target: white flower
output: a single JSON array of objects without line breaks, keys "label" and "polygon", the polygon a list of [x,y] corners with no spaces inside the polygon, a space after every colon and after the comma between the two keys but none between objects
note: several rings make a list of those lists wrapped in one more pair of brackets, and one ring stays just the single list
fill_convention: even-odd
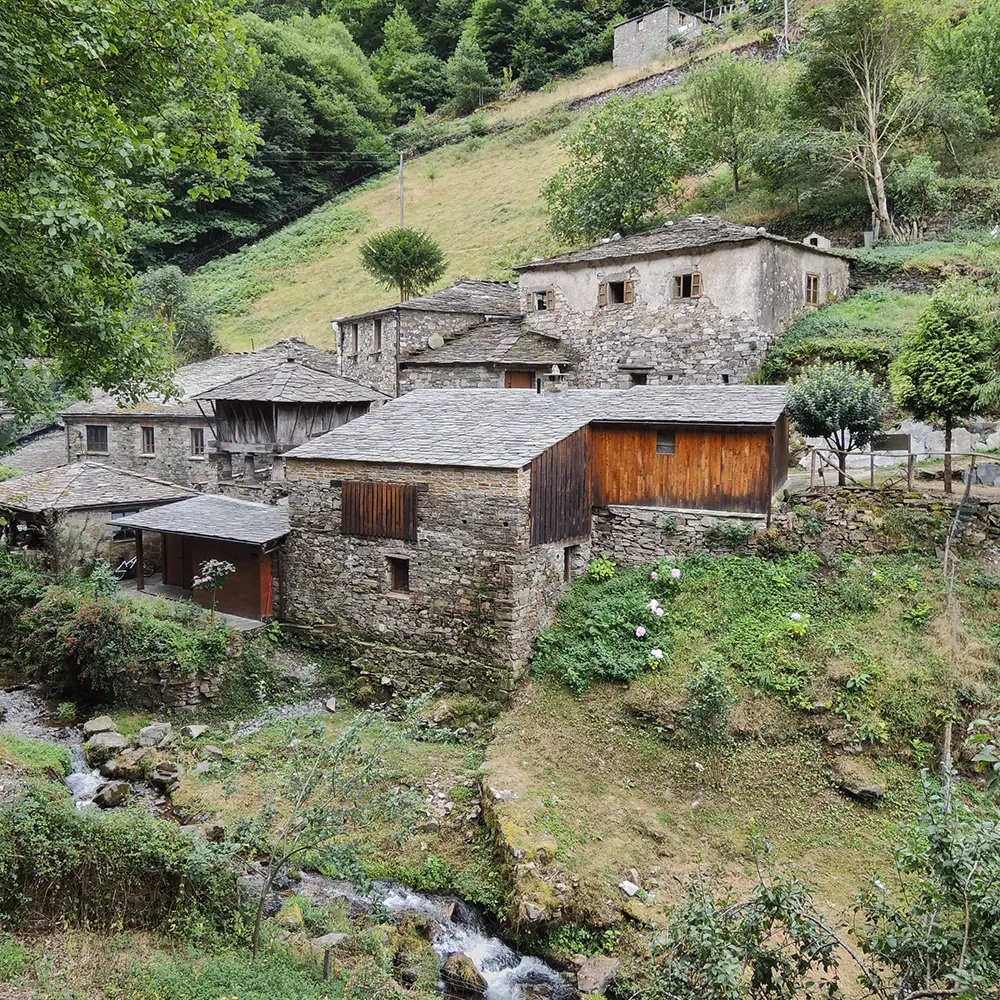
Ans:
[{"label": "white flower", "polygon": [[652,571],[650,575],[652,581],[659,581],[659,575],[657,571]]},{"label": "white flower", "polygon": [[797,612],[792,612],[790,615],[790,619],[797,622],[802,620],[802,615]]},{"label": "white flower", "polygon": [[674,579],[678,579],[681,577],[682,573],[680,568],[671,568],[671,577]]},{"label": "white flower", "polygon": [[657,648],[650,651],[650,657],[657,660],[662,660],[664,656],[663,651]]},{"label": "white flower", "polygon": [[649,606],[650,610],[655,611],[659,606],[659,602],[655,598],[650,601]]},{"label": "white flower", "polygon": [[877,570],[873,569],[871,574],[873,578],[878,578],[880,574]]},{"label": "white flower", "polygon": [[640,625],[640,626],[636,628],[635,633],[636,637],[641,638],[646,635],[646,628]]},{"label": "white flower", "polygon": [[663,617],[665,613],[662,607],[658,607],[653,611],[657,617]]}]

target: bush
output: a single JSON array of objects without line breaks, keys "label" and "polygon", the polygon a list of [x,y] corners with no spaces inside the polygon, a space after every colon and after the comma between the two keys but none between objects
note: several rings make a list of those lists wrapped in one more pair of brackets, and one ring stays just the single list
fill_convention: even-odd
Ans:
[{"label": "bush", "polygon": [[713,661],[701,663],[688,679],[686,685],[689,701],[685,714],[685,725],[692,741],[704,743],[717,743],[726,736],[730,710],[737,700],[721,666]]},{"label": "bush", "polygon": [[8,982],[19,976],[26,971],[30,963],[29,956],[24,948],[11,939],[10,935],[1,935],[0,940],[0,982]]}]

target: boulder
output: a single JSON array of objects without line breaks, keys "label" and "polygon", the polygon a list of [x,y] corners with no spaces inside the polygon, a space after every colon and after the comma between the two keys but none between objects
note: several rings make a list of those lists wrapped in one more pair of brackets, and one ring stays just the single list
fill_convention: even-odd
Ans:
[{"label": "boulder", "polygon": [[116,732],[105,732],[94,735],[85,745],[85,752],[89,763],[93,766],[97,766],[126,749],[130,746],[129,740],[124,736]]},{"label": "boulder", "polygon": [[884,784],[878,780],[864,762],[855,758],[839,757],[834,760],[831,768],[833,785],[840,791],[864,805],[875,805],[884,797],[886,790]]},{"label": "boulder", "polygon": [[93,798],[94,804],[103,809],[115,808],[124,804],[130,795],[131,787],[126,781],[109,781],[99,787]]},{"label": "boulder", "polygon": [[144,776],[144,762],[151,752],[149,748],[141,748],[128,750],[111,758],[100,766],[101,774],[110,779],[138,780]]},{"label": "boulder", "polygon": [[314,938],[310,940],[310,945],[315,948],[323,951],[337,947],[343,941],[349,938],[349,934],[338,932],[333,932]]},{"label": "boulder", "polygon": [[82,728],[84,736],[88,738],[101,733],[116,732],[117,728],[112,719],[108,715],[103,715],[96,718],[84,722]]},{"label": "boulder", "polygon": [[211,770],[212,764],[208,761],[201,761],[194,767],[194,773],[198,775],[203,775],[209,773]]},{"label": "boulder", "polygon": [[328,712],[332,713],[336,713],[338,708],[337,698],[331,696],[325,703],[325,707]]},{"label": "boulder", "polygon": [[220,760],[224,758],[224,751],[219,747],[212,745],[205,745],[201,751],[201,756],[206,759],[213,760],[211,759]]},{"label": "boulder", "polygon": [[208,725],[193,724],[182,727],[180,731],[183,736],[192,739],[197,739],[204,735],[208,730]]},{"label": "boulder", "polygon": [[619,888],[627,897],[635,897],[640,891],[640,886],[628,880],[624,880],[619,884]]},{"label": "boulder", "polygon": [[160,761],[154,767],[150,779],[152,785],[165,791],[171,791],[177,787],[183,775],[183,771],[178,763],[167,761]]},{"label": "boulder", "polygon": [[172,727],[170,723],[153,723],[140,730],[138,736],[138,745],[142,747],[149,747],[158,745],[171,735]]},{"label": "boulder", "polygon": [[283,907],[276,918],[277,923],[283,927],[290,929],[299,929],[303,928],[305,923],[303,914],[300,906],[298,902],[293,902]]},{"label": "boulder", "polygon": [[619,959],[598,955],[584,959],[578,970],[578,988],[581,993],[603,995],[620,970],[620,963]]},{"label": "boulder", "polygon": [[191,836],[202,837],[208,841],[218,843],[222,842],[225,838],[225,830],[219,823],[189,823],[179,826],[180,832],[185,833]]},{"label": "boulder", "polygon": [[442,980],[452,993],[457,996],[474,998],[484,996],[488,984],[476,968],[472,960],[464,954],[456,952],[447,957],[441,967],[440,975]]}]

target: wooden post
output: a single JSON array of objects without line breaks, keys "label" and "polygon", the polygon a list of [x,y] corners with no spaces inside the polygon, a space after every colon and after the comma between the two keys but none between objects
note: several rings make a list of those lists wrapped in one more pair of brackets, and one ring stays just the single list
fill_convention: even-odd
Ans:
[{"label": "wooden post", "polygon": [[811,450],[810,465],[810,490],[814,488],[815,481],[817,453],[815,449]]},{"label": "wooden post", "polygon": [[136,529],[135,539],[136,561],[136,585],[137,591],[142,591],[145,589],[144,568],[144,560],[143,533],[142,529]]},{"label": "wooden post", "polygon": [[914,453],[910,452],[907,457],[907,489],[912,491],[914,482],[915,464],[916,457]]},{"label": "wooden post", "polygon": [[873,488],[875,485],[875,457],[873,449],[870,453],[870,484]]},{"label": "wooden post", "polygon": [[323,975],[323,981],[329,981],[331,977],[332,953],[332,948],[327,948],[324,952]]}]

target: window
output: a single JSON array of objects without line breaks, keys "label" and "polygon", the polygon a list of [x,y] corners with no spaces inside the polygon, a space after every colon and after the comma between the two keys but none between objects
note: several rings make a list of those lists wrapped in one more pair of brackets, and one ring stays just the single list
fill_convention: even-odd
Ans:
[{"label": "window", "polygon": [[806,275],[805,300],[807,305],[819,305],[820,278],[818,274],[808,273]]},{"label": "window", "polygon": [[526,299],[526,309],[528,312],[539,311],[553,311],[555,307],[553,289],[545,289],[528,291]]},{"label": "window", "polygon": [[657,431],[656,453],[662,455],[674,455],[676,452],[676,444],[675,433],[671,431]]},{"label": "window", "polygon": [[702,276],[700,272],[691,272],[689,273],[674,275],[674,299],[690,299],[702,297]]},{"label": "window", "polygon": [[720,377],[722,378],[722,383],[728,385],[730,381],[730,375],[728,374],[724,374]]},{"label": "window", "polygon": [[191,428],[190,435],[190,454],[193,456],[202,456],[205,452],[205,439],[204,428],[196,427],[198,428]]},{"label": "window", "polygon": [[382,318],[375,318],[373,322],[373,331],[374,335],[373,342],[373,348],[374,352],[381,352],[382,348]]},{"label": "window", "polygon": [[819,247],[819,237],[815,236],[811,236],[808,240],[810,246]]},{"label": "window", "polygon": [[632,372],[630,375],[630,380],[631,386],[645,386],[648,382],[648,377],[647,373],[641,372]]},{"label": "window", "polygon": [[679,25],[684,26],[687,20],[687,15],[684,13],[679,13]]},{"label": "window", "polygon": [[359,324],[355,322],[350,325],[351,339],[351,353],[355,355],[358,353],[359,347]]},{"label": "window", "polygon": [[598,305],[602,307],[611,304],[619,304],[630,305],[634,303],[634,281],[628,280],[616,280],[600,283],[598,291]]},{"label": "window", "polygon": [[505,388],[509,388],[530,389],[534,388],[534,373],[530,371],[517,371],[509,370],[504,372],[504,384]]},{"label": "window", "polygon": [[135,529],[129,526],[116,527],[113,522],[126,516],[138,513],[137,509],[126,511],[112,512],[112,540],[117,541],[125,541],[135,539],[136,535]]},{"label": "window", "polygon": [[153,426],[141,426],[141,454],[146,455],[153,455],[155,451],[155,431]]},{"label": "window", "polygon": [[86,451],[92,453],[107,453],[109,449],[108,425],[86,425]]},{"label": "window", "polygon": [[563,548],[563,578],[564,582],[571,582],[573,578],[573,565],[579,547],[576,545],[570,545]]},{"label": "window", "polygon": [[341,534],[380,538],[394,538],[417,541],[417,495],[418,487],[414,484],[404,484],[349,480],[341,484]]},{"label": "window", "polygon": [[409,577],[410,561],[404,558],[388,557],[387,561],[389,570],[390,580],[390,587],[393,592],[406,593],[410,592],[410,581]]},{"label": "window", "polygon": [[636,22],[636,31],[644,31],[644,18],[639,18]]}]

